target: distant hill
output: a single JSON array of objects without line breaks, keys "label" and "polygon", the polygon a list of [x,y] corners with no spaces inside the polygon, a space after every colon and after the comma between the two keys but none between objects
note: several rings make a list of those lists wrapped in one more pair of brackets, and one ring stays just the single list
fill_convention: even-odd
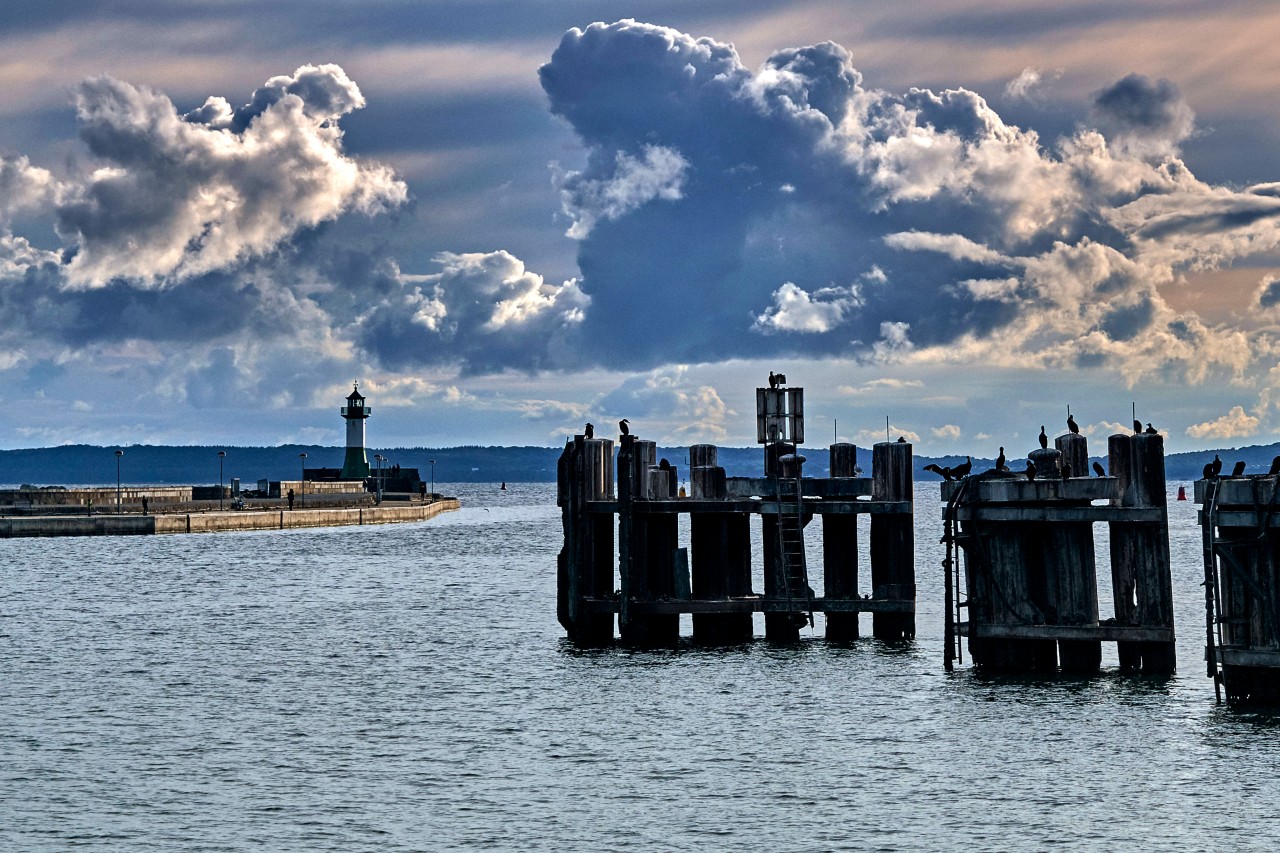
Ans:
[{"label": "distant hill", "polygon": [[[237,476],[247,487],[259,479],[298,479],[302,466],[301,453],[307,453],[306,468],[341,467],[345,448],[308,445],[265,447],[132,445],[121,448],[126,453],[121,459],[121,477],[125,483],[168,484],[217,484],[219,472],[218,450],[226,451],[223,469],[226,483]],[[447,448],[380,448],[368,451],[371,465],[375,451],[387,457],[387,465],[398,464],[405,468],[417,467],[425,480],[431,477],[430,460],[435,460],[435,481],[442,482],[555,481],[558,449],[534,447],[463,447]],[[115,484],[116,477],[116,447],[70,445],[57,447],[0,451],[0,484],[67,485]]]},{"label": "distant hill", "polygon": [[[287,445],[271,447],[185,446],[134,445],[122,448],[121,475],[125,483],[168,484],[216,484],[218,480],[218,450],[225,450],[224,474],[226,482],[237,477],[247,486],[261,479],[290,479],[298,477],[301,469],[300,453],[307,453],[306,467],[340,467],[345,448],[313,445]],[[447,448],[398,448],[370,450],[386,456],[389,464],[418,468],[425,479],[430,477],[430,460],[435,459],[435,482],[554,482],[561,447],[500,447],[464,446]],[[69,445],[47,448],[0,450],[0,484],[65,485],[114,484],[116,477],[115,447]],[[1169,480],[1197,480],[1205,463],[1219,453],[1228,472],[1237,460],[1247,461],[1247,473],[1264,473],[1280,450],[1280,443],[1172,454],[1166,458],[1166,475]],[[718,460],[730,476],[758,476],[762,470],[763,453],[760,447],[719,447]],[[809,476],[827,476],[829,452],[824,448],[802,448]],[[936,476],[921,469],[928,463],[953,466],[965,458],[953,455],[940,457],[915,456],[916,476],[927,481]],[[659,448],[658,456],[668,459],[680,469],[682,479],[687,476],[688,447]],[[858,463],[870,476],[871,449],[859,447]],[[973,457],[974,472],[993,466],[994,458]],[[1009,454],[1011,468],[1024,467],[1022,458]],[[1095,450],[1105,450],[1105,441],[1094,440]]]}]

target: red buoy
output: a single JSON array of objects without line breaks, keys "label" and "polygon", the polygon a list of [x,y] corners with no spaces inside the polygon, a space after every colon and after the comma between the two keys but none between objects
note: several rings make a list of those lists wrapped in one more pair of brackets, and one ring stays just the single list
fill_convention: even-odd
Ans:
[{"label": "red buoy", "polygon": [[1178,489],[1177,500],[1182,501],[1188,500],[1187,499],[1185,490],[1185,486],[1180,485]]}]

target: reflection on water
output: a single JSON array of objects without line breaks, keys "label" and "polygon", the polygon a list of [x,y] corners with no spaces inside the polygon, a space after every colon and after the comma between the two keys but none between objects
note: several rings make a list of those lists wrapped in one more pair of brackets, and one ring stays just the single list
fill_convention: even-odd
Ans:
[{"label": "reflection on water", "polygon": [[424,524],[207,536],[5,541],[0,601],[0,850],[475,849],[513,850],[920,849],[1271,848],[1279,833],[1269,815],[1280,754],[1280,715],[1218,708],[1203,672],[1199,540],[1191,505],[1171,505],[1180,672],[1168,679],[1128,677],[1109,669],[1092,678],[984,677],[967,670],[943,673],[937,487],[922,483],[917,506],[918,639],[901,647],[870,640],[830,647],[812,630],[798,645],[651,651],[573,649],[555,621],[555,556],[560,544],[553,485],[457,486],[466,508]]}]

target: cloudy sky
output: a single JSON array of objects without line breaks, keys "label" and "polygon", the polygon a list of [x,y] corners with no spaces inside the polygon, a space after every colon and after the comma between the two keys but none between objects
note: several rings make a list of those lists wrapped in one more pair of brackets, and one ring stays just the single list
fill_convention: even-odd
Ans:
[{"label": "cloudy sky", "polygon": [[1068,408],[1097,440],[1137,415],[1163,429],[1173,450],[1273,442],[1280,432],[1280,72],[1280,8],[1274,2],[849,2],[378,0],[56,1],[0,11],[0,373],[10,396],[0,415],[0,447],[34,447],[73,442],[211,444],[342,443],[338,408],[356,378],[371,404],[370,445],[557,444],[588,419],[602,426],[628,416],[639,434],[665,442],[752,443],[754,390],[772,368],[805,388],[809,443],[882,438],[886,419],[928,454],[1029,450],[1042,423],[1060,430]]}]

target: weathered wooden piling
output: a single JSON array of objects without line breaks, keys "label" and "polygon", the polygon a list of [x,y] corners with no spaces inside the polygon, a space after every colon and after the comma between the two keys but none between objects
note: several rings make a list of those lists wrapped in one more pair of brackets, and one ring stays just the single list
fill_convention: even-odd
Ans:
[{"label": "weathered wooden piling", "polygon": [[[913,515],[873,514],[871,519],[870,554],[873,598],[884,600],[915,600]],[[873,500],[889,502],[910,502],[913,496],[912,445],[906,442],[882,442],[873,446]],[[873,634],[877,639],[895,641],[914,639],[915,630],[914,612],[878,612],[873,615]]]},{"label": "weathered wooden piling", "polygon": [[[858,524],[856,515],[848,514],[841,515],[829,514],[822,517],[824,585],[825,598],[829,601],[849,602],[858,600]],[[829,447],[829,475],[834,480],[853,480],[857,475],[857,447],[850,443],[835,443]],[[826,612],[826,639],[839,642],[855,640],[859,638],[859,617],[857,612]]]},{"label": "weathered wooden piling", "polygon": [[[1091,672],[1099,668],[1102,641],[1118,642],[1122,666],[1160,675],[1174,671],[1171,586],[1162,438],[1157,435],[1116,435],[1109,440],[1110,477],[1088,477],[1087,441],[1083,436],[1071,434],[1059,437],[1054,448],[1033,451],[1036,479],[1009,472],[990,472],[943,485],[943,498],[948,501],[945,542],[963,550],[967,599],[948,609],[947,637],[967,636],[974,665],[997,671],[1036,671],[1061,666],[1064,671]],[[1116,617],[1101,622],[1099,616],[1093,523],[1109,523]],[[960,588],[959,561],[948,561],[948,588]],[[947,647],[948,666],[957,650]]]},{"label": "weathered wooden piling", "polygon": [[1280,476],[1255,476],[1204,480],[1195,483],[1195,498],[1202,508],[1200,514],[1204,545],[1206,612],[1206,654],[1208,673],[1225,690],[1228,702],[1280,705],[1280,572],[1280,539],[1275,530],[1280,521]]},{"label": "weathered wooden piling", "polygon": [[[618,453],[616,499],[600,482],[600,456],[581,436],[568,443],[560,461],[560,498],[566,543],[560,555],[558,613],[571,641],[594,646],[612,639],[612,616],[616,612],[622,640],[643,648],[671,646],[679,639],[679,614],[692,613],[694,641],[712,645],[752,640],[754,613],[764,613],[767,640],[793,642],[818,612],[828,614],[828,638],[844,641],[858,637],[857,613],[874,612],[876,635],[896,640],[913,636],[915,600],[910,445],[904,443],[875,449],[872,479],[856,476],[856,448],[837,444],[831,450],[833,477],[804,477],[802,388],[757,388],[757,436],[764,447],[765,477],[726,477],[713,445],[694,445],[689,452],[691,496],[676,498],[678,473],[673,465],[655,465],[655,444],[632,435],[622,437]],[[825,595],[819,597],[809,584],[803,529],[815,515],[823,516]],[[856,514],[871,513],[872,591],[859,597]],[[753,592],[751,525],[751,514],[762,518],[763,595]],[[618,591],[615,595],[611,560],[614,515],[617,519]],[[679,517],[689,515],[689,553],[678,547]],[[876,524],[882,515],[893,523]]]},{"label": "weathered wooden piling", "polygon": [[558,618],[573,642],[585,646],[599,646],[613,641],[613,612],[591,611],[582,604],[586,599],[610,600],[614,593],[614,529],[612,517],[595,515],[588,511],[588,502],[612,499],[613,484],[613,441],[606,439],[588,439],[578,435],[567,444],[558,461],[558,504],[561,508],[565,542],[558,558]]},{"label": "weathered wooden piling", "polygon": [[627,508],[619,515],[619,570],[622,577],[620,631],[623,640],[632,645],[644,647],[675,646],[679,637],[679,612],[652,612],[629,606],[633,602],[675,599],[678,537],[677,517],[673,515],[644,512],[649,502],[669,499],[668,472],[656,468],[656,443],[629,435],[622,437],[618,460],[618,495],[620,508]]},{"label": "weathered wooden piling", "polygon": [[1109,438],[1108,469],[1118,482],[1118,504],[1124,507],[1158,510],[1153,521],[1110,524],[1112,580],[1116,623],[1122,625],[1168,626],[1170,636],[1166,639],[1123,641],[1117,645],[1121,666],[1153,674],[1171,674],[1175,669],[1172,587],[1168,538],[1167,501],[1164,461],[1163,437],[1157,434],[1114,435]]},{"label": "weathered wooden piling", "polygon": [[[741,512],[719,512],[690,513],[690,545],[692,565],[692,597],[699,600],[740,599],[751,596],[751,552],[749,515]],[[752,613],[696,613],[692,615],[694,642],[706,645],[720,645],[747,642],[753,637]],[[725,501],[727,497],[725,469],[717,465],[717,447],[703,444],[690,446],[690,475],[691,499],[698,501]]]},{"label": "weathered wooden piling", "polygon": [[[1044,537],[1045,564],[1043,569],[1047,615],[1054,623],[1069,625],[1099,625],[1099,612],[1093,528],[1092,522],[1064,520],[1055,524],[1036,525],[1036,534]],[[1058,641],[1059,664],[1065,672],[1095,672],[1102,661],[1101,640],[1062,640]],[[1059,472],[1062,477],[1090,477],[1086,438],[1082,434],[1068,433],[1055,438],[1055,448],[1060,452]],[[1072,500],[1064,495],[1063,506],[1088,507],[1089,500]]]}]

